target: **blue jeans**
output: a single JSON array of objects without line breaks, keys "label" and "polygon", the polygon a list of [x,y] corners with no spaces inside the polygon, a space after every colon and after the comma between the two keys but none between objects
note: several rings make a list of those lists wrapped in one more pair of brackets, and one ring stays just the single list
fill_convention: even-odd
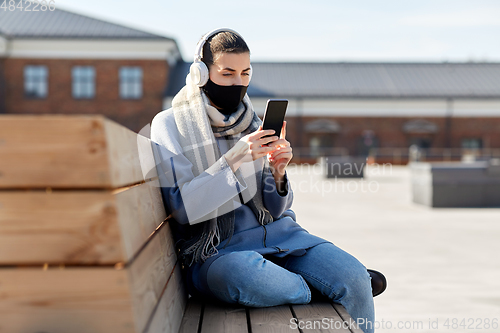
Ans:
[{"label": "blue jeans", "polygon": [[374,307],[371,286],[370,277],[365,267],[354,257],[331,243],[322,243],[307,250],[306,254],[299,256],[289,255],[283,258],[267,259],[255,251],[238,251],[223,255],[211,262],[202,271],[207,272],[199,277],[201,281],[193,281],[195,288],[203,294],[214,296],[223,301],[234,304],[240,304],[253,307],[265,307],[286,304],[305,304],[311,302],[311,286],[334,302],[342,304],[354,320],[366,324],[359,327],[366,333],[373,332],[374,318]]}]

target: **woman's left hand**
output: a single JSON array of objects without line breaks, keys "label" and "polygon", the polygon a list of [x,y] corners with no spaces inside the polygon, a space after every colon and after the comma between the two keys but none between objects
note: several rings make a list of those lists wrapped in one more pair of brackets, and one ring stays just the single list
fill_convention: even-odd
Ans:
[{"label": "woman's left hand", "polygon": [[281,131],[280,139],[279,139],[268,144],[273,147],[277,148],[270,153],[268,153],[268,157],[270,164],[271,170],[275,179],[275,180],[278,185],[278,181],[284,181],[285,169],[291,160],[293,156],[292,151],[290,144],[286,139],[286,121],[284,121]]}]

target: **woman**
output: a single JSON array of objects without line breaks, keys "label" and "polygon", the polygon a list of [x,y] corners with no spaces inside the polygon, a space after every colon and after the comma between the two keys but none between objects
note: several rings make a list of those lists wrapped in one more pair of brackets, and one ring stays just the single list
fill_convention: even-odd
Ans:
[{"label": "woman", "polygon": [[[286,138],[286,122],[280,133],[263,129],[246,92],[251,78],[250,52],[242,37],[231,29],[217,29],[205,35],[198,45],[194,62],[186,79],[186,85],[173,99],[172,108],[158,113],[152,121],[151,138],[156,144],[156,158],[162,193],[167,210],[172,213],[176,221],[172,226],[185,270],[186,283],[191,294],[249,306],[262,307],[284,304],[305,304],[311,301],[311,291],[320,293],[343,305],[354,319],[374,323],[374,311],[370,275],[360,262],[328,241],[310,234],[295,222],[295,215],[291,209],[293,194],[286,177],[286,168],[292,157],[292,149]],[[364,325],[365,332],[373,332],[371,325]]]}]

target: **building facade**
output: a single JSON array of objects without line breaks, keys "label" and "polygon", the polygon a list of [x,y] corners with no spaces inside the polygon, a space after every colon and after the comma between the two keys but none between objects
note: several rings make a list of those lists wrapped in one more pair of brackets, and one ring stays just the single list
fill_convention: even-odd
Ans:
[{"label": "building facade", "polygon": [[48,113],[79,114],[102,114],[137,132],[151,121],[154,116],[162,107],[164,92],[168,84],[169,70],[181,58],[176,42],[172,39],[63,10],[57,9],[43,12],[0,11],[0,112],[14,114],[44,114]]}]

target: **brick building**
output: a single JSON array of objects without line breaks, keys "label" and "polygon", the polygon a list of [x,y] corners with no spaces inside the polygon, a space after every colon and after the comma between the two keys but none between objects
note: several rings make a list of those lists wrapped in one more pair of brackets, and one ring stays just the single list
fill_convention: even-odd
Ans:
[{"label": "brick building", "polygon": [[176,42],[172,39],[59,9],[34,12],[21,11],[17,6],[15,10],[0,10],[0,113],[23,114],[39,114],[50,113],[81,114],[96,113],[103,114],[137,132],[149,122],[162,107],[164,91],[168,82],[169,70],[181,57]]},{"label": "brick building", "polygon": [[[294,156],[303,158],[337,154],[366,155],[371,151],[380,156],[389,155],[391,162],[407,163],[409,146],[415,144],[440,158],[456,159],[461,157],[464,150],[488,151],[497,148],[496,154],[500,153],[500,63],[266,63],[252,62],[254,73],[248,91],[257,112],[263,116],[266,101],[270,98],[285,98],[289,100],[287,115],[288,127],[287,135],[294,148]],[[172,97],[182,86],[190,64],[179,62],[171,73],[171,82],[166,93],[164,108],[169,107]]]},{"label": "brick building", "polygon": [[[387,154],[402,162],[406,162],[409,145],[415,144],[430,151],[437,150],[438,154],[459,157],[464,149],[483,150],[500,149],[500,63],[265,63],[253,62],[254,75],[248,91],[257,112],[262,116],[267,98],[285,98],[290,101],[287,114],[289,139],[293,144],[295,157],[312,158],[335,154],[366,155],[375,151],[377,155]],[[190,63],[183,61],[175,40],[56,8],[54,11],[25,12],[17,10],[0,10],[0,113],[71,113],[75,114],[96,113],[103,114],[135,131],[143,129],[159,111],[169,107],[172,98],[184,84]]]}]

